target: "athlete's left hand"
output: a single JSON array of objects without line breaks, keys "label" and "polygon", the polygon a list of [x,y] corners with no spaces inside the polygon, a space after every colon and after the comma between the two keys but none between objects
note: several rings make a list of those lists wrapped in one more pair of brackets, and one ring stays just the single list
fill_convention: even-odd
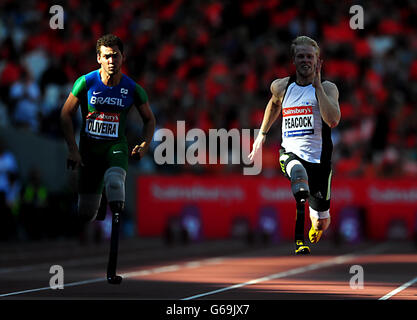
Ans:
[{"label": "athlete's left hand", "polygon": [[316,66],[315,72],[315,76],[312,84],[315,89],[321,85],[321,72],[322,64],[323,60],[319,59],[318,60]]},{"label": "athlete's left hand", "polygon": [[148,148],[146,142],[142,142],[140,145],[136,145],[133,149],[131,153],[131,157],[136,160],[138,160],[142,159],[142,158],[146,152]]},{"label": "athlete's left hand", "polygon": [[264,143],[267,137],[260,132],[259,133],[253,144],[253,148],[251,153],[248,156],[248,157],[250,161],[254,161],[255,157],[262,151],[262,146]]}]

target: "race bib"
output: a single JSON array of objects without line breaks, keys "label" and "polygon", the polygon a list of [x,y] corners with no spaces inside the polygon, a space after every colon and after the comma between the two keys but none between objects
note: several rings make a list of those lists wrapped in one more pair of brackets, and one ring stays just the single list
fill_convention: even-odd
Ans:
[{"label": "race bib", "polygon": [[118,137],[119,121],[119,114],[115,113],[97,112],[89,112],[86,118],[86,125],[85,132],[89,135],[95,138],[108,139],[114,139]]},{"label": "race bib", "polygon": [[299,106],[295,107],[285,108],[282,110],[283,118],[283,125],[282,129],[284,133],[284,137],[292,137],[308,135],[314,134],[314,122],[313,111],[312,106]]}]

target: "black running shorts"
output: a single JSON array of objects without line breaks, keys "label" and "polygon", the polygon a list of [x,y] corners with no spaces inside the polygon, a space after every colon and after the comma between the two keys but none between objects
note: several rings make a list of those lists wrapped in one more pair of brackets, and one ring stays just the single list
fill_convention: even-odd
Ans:
[{"label": "black running shorts", "polygon": [[281,169],[285,177],[290,178],[286,171],[286,168],[289,162],[293,160],[297,160],[305,167],[308,177],[308,182],[310,191],[309,202],[310,207],[317,211],[326,211],[330,209],[331,182],[332,174],[331,163],[310,163],[300,158],[293,153],[290,152],[286,153],[284,149],[281,149],[279,161],[280,163]]}]

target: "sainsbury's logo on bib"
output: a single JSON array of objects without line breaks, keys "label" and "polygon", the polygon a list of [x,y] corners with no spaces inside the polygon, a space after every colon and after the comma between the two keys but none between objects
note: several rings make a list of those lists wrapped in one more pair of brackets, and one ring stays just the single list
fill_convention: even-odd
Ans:
[{"label": "sainsbury's logo on bib", "polygon": [[115,113],[97,112],[89,112],[86,118],[86,125],[85,132],[90,136],[94,138],[103,139],[114,139],[118,137],[119,119],[119,114]]},{"label": "sainsbury's logo on bib", "polygon": [[301,106],[299,107],[294,107],[284,108],[282,112],[283,112],[283,117],[287,116],[296,115],[300,115],[313,114],[311,106]]},{"label": "sainsbury's logo on bib", "polygon": [[297,106],[295,107],[283,108],[282,112],[283,116],[283,128],[284,137],[293,137],[314,134],[314,122],[313,111],[312,106]]}]

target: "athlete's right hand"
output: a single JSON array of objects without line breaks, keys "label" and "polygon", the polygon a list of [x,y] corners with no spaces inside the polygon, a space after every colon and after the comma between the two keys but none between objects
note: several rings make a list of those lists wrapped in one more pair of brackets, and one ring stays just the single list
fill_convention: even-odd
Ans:
[{"label": "athlete's right hand", "polygon": [[70,151],[67,158],[67,169],[72,169],[72,170],[76,169],[81,166],[84,166],[81,156],[78,150],[72,150],[74,151]]},{"label": "athlete's right hand", "polygon": [[135,145],[131,153],[131,157],[136,160],[140,160],[144,156],[147,151],[148,147],[146,142],[144,141],[139,145]]},{"label": "athlete's right hand", "polygon": [[259,133],[253,144],[253,148],[252,152],[251,152],[248,157],[252,162],[257,155],[262,149],[262,146],[265,141],[266,137],[266,136],[261,133]]}]

